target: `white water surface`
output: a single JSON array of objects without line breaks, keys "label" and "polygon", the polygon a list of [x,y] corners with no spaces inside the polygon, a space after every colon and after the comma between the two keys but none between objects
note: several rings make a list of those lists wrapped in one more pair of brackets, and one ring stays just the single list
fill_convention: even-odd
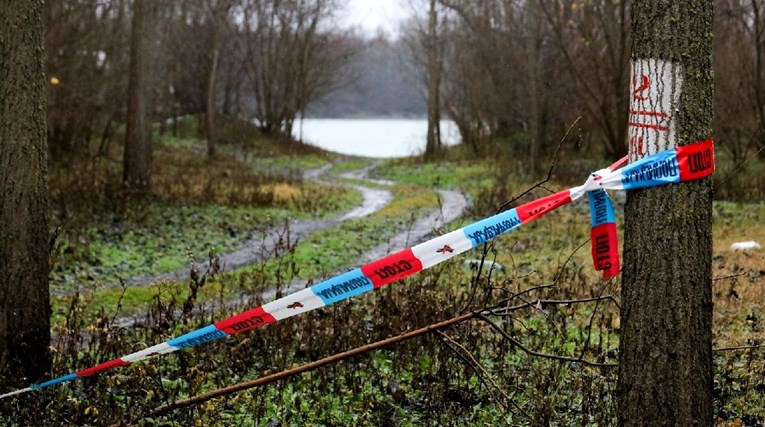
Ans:
[{"label": "white water surface", "polygon": [[[302,125],[302,140],[307,143],[331,151],[343,154],[379,158],[387,158],[404,157],[423,153],[425,148],[427,129],[427,121],[423,119],[304,119]],[[459,134],[455,124],[444,119],[441,123],[442,142],[446,145],[454,145],[459,143]],[[294,133],[296,138],[301,138],[301,124],[299,120],[295,125]]]}]

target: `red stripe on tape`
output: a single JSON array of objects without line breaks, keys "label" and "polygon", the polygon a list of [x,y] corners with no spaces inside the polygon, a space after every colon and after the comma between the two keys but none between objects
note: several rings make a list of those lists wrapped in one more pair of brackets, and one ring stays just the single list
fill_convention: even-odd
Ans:
[{"label": "red stripe on tape", "polygon": [[411,247],[382,259],[372,262],[361,267],[363,274],[373,282],[375,289],[413,274],[422,270],[422,263],[413,253]]},{"label": "red stripe on tape", "polygon": [[676,154],[680,170],[681,181],[685,182],[702,178],[712,174],[715,170],[714,155],[714,146],[712,138],[708,140],[693,144],[682,146],[676,148]]},{"label": "red stripe on tape", "polygon": [[517,207],[517,212],[522,222],[525,223],[541,216],[556,208],[571,202],[570,190],[566,190],[535,200]]},{"label": "red stripe on tape", "polygon": [[276,321],[276,319],[270,314],[265,311],[262,306],[260,306],[244,312],[232,317],[225,319],[214,324],[216,328],[230,335],[250,330]]},{"label": "red stripe on tape", "polygon": [[113,360],[76,372],[76,375],[80,377],[89,376],[115,367],[124,366],[130,365],[130,362],[123,361],[123,360],[118,358]]},{"label": "red stripe on tape", "polygon": [[606,223],[593,227],[591,230],[592,256],[595,269],[603,272],[603,278],[608,279],[617,276],[620,270],[617,230],[615,223]]}]

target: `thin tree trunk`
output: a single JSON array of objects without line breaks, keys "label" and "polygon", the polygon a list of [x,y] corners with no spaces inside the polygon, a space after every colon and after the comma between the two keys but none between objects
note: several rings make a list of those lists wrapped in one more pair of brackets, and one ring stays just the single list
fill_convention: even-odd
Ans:
[{"label": "thin tree trunk", "polygon": [[538,61],[538,50],[537,46],[539,34],[539,24],[538,7],[536,1],[527,1],[526,6],[527,31],[526,46],[528,69],[529,93],[529,135],[530,139],[529,144],[529,149],[530,165],[533,171],[539,170],[540,137],[540,130],[541,126],[540,113],[540,99]]},{"label": "thin tree trunk", "polygon": [[[620,363],[617,397],[620,426],[669,425],[714,425],[713,410],[711,262],[712,256],[711,213],[712,199],[711,178],[702,180],[629,192],[625,209],[625,233],[621,320]],[[633,81],[630,123],[630,159],[634,161],[651,153],[703,140],[712,137],[713,101],[712,42],[713,0],[634,0],[632,12],[632,43]],[[668,115],[659,121],[657,114]]]},{"label": "thin tree trunk", "polygon": [[441,61],[439,53],[439,46],[437,30],[437,19],[436,0],[430,0],[428,31],[426,38],[427,60],[427,80],[428,92],[427,99],[428,117],[426,143],[426,149],[424,155],[425,159],[432,160],[435,156],[441,144],[440,137],[440,95]]},{"label": "thin tree trunk", "polygon": [[215,35],[216,40],[213,41],[214,46],[213,46],[211,66],[210,72],[208,78],[206,105],[206,126],[208,157],[213,160],[216,156],[215,129],[215,85],[219,60],[220,48],[219,43],[217,39],[217,35]]},{"label": "thin tree trunk", "polygon": [[50,310],[48,280],[47,164],[45,74],[43,58],[44,37],[43,2],[30,0],[0,0],[0,7],[0,391],[9,386],[22,386],[45,376],[50,367],[49,345],[50,339]]},{"label": "thin tree trunk", "polygon": [[147,101],[148,90],[147,61],[149,57],[147,35],[149,23],[146,18],[152,13],[147,10],[155,6],[146,3],[146,0],[135,0],[133,6],[133,13],[131,33],[129,80],[127,117],[123,172],[123,181],[130,189],[141,191],[148,190],[150,184],[152,153],[149,107]]}]

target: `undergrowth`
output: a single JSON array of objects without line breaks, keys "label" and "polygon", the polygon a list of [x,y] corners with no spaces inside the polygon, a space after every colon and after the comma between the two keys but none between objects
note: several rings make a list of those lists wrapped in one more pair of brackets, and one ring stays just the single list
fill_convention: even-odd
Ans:
[{"label": "undergrowth", "polygon": [[[230,338],[0,402],[0,425],[128,425],[260,426],[315,425],[337,426],[546,425],[615,425],[616,368],[601,365],[618,362],[619,322],[619,281],[602,281],[592,269],[589,251],[588,210],[581,204],[560,209],[482,248],[374,292]],[[468,161],[453,158],[433,166],[408,159],[379,168],[376,176],[409,184],[395,186],[396,200],[378,214],[317,233],[304,242],[294,241],[284,229],[270,261],[236,271],[226,271],[176,282],[161,281],[140,289],[112,287],[107,298],[98,299],[100,289],[84,287],[60,300],[52,347],[56,376],[133,352],[266,302],[295,281],[317,280],[351,267],[358,252],[405,228],[414,219],[406,213],[434,206],[434,187],[458,187],[470,193],[473,203],[469,217],[485,217],[540,178],[490,160]],[[763,235],[765,204],[714,203],[714,345],[715,397],[718,426],[763,425],[765,421],[765,356],[762,308],[765,303],[765,254],[761,251],[732,251],[729,244]],[[344,193],[329,194],[327,204],[314,211],[302,205],[267,205],[296,187],[308,199],[320,199],[320,191],[291,174],[252,183],[251,191],[236,196],[237,183],[213,186],[214,201],[190,170],[186,178],[199,185],[173,187],[169,179],[155,200],[133,202],[103,216],[103,242],[97,233],[62,234],[58,255],[86,258],[109,252],[119,261],[157,254],[141,249],[141,239],[133,236],[134,246],[112,246],[113,241],[141,227],[162,229],[162,210],[182,209],[171,201],[183,200],[192,213],[212,209],[207,220],[244,231],[251,223],[243,219],[259,195],[254,187],[275,189],[261,201],[281,215],[325,215],[349,205],[353,201],[336,202]],[[158,406],[214,389],[253,379],[424,326],[504,300],[484,321],[476,319],[291,378],[153,418],[142,417]],[[221,241],[212,227],[201,227],[191,240],[204,243]],[[107,179],[96,206],[124,200],[107,192]],[[563,360],[529,355],[524,349],[569,359]],[[484,259],[483,267],[477,270],[465,258]],[[200,217],[178,227],[183,230],[206,220]],[[618,222],[623,194],[615,195]],[[238,179],[249,171],[240,169],[227,175]],[[196,150],[199,144],[183,142],[184,150]],[[167,230],[153,239],[173,240]],[[80,275],[93,274],[93,266],[83,268]],[[565,183],[556,180],[549,186],[564,188]],[[217,171],[225,184],[226,168]],[[67,219],[76,204],[68,203]],[[261,162],[250,159],[253,171]],[[119,229],[120,221],[132,226]],[[344,165],[333,172],[348,171]]]}]

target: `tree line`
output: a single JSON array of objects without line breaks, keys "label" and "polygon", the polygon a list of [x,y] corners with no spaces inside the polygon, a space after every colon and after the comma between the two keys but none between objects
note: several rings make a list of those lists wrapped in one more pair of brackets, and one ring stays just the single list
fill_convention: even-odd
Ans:
[{"label": "tree line", "polygon": [[293,123],[309,104],[335,89],[353,81],[348,65],[358,50],[358,38],[350,37],[350,31],[336,28],[334,18],[341,4],[335,0],[280,1],[276,0],[180,0],[176,1],[116,0],[64,0],[46,3],[47,36],[45,40],[50,81],[48,122],[50,151],[54,159],[93,151],[92,141],[101,140],[95,154],[103,155],[117,124],[125,122],[125,182],[137,188],[147,187],[151,161],[151,123],[159,123],[162,128],[179,116],[198,114],[203,135],[208,141],[208,155],[215,157],[215,114],[224,114],[250,119],[266,134],[291,134]]},{"label": "tree line", "polygon": [[[57,83],[49,85],[49,147],[54,158],[89,150],[92,140],[100,140],[98,153],[102,154],[117,123],[127,122],[131,57],[145,61],[145,96],[149,102],[146,120],[166,125],[169,118],[198,113],[211,156],[215,156],[215,113],[252,120],[266,133],[291,134],[296,119],[314,110],[343,110],[337,106],[315,106],[330,93],[346,87],[345,96],[332,96],[332,102],[369,96],[354,85],[375,66],[375,56],[363,54],[366,48],[379,46],[381,35],[370,37],[339,25],[338,16],[344,4],[339,0],[278,1],[274,0],[185,0],[152,2],[121,0],[65,0],[46,3],[46,45],[48,73]],[[554,0],[537,3],[523,0],[412,0],[413,17],[403,25],[400,39],[388,40],[401,54],[397,66],[419,77],[419,96],[426,104],[432,128],[443,117],[456,122],[463,141],[480,154],[487,141],[507,141],[536,168],[572,121],[581,115],[583,148],[611,158],[626,152],[631,0]],[[715,30],[717,137],[738,163],[760,147],[765,133],[765,75],[763,71],[765,3],[761,0],[716,0]],[[130,57],[131,39],[140,28],[147,43],[135,45],[142,54]],[[438,129],[431,130],[426,157],[439,148]],[[148,24],[136,28],[131,21],[144,17]],[[145,2],[148,14],[135,14]]]},{"label": "tree line", "polygon": [[[631,40],[631,0],[548,0],[539,2],[522,0],[420,0],[420,18],[405,32],[417,48],[421,73],[429,80],[439,81],[440,108],[459,128],[463,141],[479,152],[488,140],[510,141],[528,161],[537,168],[576,117],[582,116],[582,142],[587,151],[615,158],[626,152],[630,71],[628,59]],[[763,62],[765,51],[765,3],[761,0],[715,0],[714,29],[716,137],[738,164],[764,144],[765,100]],[[428,9],[438,17],[436,28],[428,27]],[[438,60],[436,66],[426,52],[432,52]]]}]

